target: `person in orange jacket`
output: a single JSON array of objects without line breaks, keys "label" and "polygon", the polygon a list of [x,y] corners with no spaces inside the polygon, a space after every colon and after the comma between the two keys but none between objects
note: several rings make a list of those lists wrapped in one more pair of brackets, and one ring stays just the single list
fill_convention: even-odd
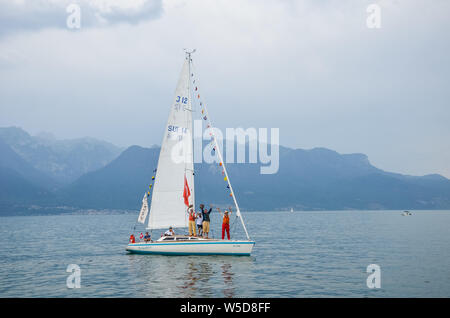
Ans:
[{"label": "person in orange jacket", "polygon": [[230,221],[230,215],[232,212],[231,207],[229,207],[229,212],[227,209],[222,215],[220,208],[217,208],[219,212],[222,216],[223,217],[222,230],[222,240],[224,239],[225,233],[226,231],[228,240],[230,240],[230,225],[229,227]]}]

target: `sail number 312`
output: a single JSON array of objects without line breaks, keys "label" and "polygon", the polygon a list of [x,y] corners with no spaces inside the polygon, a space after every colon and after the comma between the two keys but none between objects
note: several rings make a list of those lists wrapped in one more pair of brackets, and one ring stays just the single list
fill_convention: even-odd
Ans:
[{"label": "sail number 312", "polygon": [[188,98],[186,97],[177,96],[177,100],[176,101],[177,103],[181,101],[181,103],[186,104],[187,104]]}]

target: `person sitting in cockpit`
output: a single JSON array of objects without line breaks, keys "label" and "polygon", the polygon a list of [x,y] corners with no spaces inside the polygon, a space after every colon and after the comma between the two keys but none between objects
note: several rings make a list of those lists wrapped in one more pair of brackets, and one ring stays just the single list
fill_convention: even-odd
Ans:
[{"label": "person sitting in cockpit", "polygon": [[163,234],[166,236],[174,236],[175,234],[171,226],[168,231],[167,229],[167,231]]}]

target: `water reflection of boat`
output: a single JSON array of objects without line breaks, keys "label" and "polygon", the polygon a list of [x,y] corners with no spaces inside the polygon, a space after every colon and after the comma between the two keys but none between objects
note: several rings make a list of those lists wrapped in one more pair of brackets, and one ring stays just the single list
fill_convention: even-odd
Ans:
[{"label": "water reflection of boat", "polygon": [[201,293],[212,297],[213,293],[210,287],[209,281],[213,275],[214,271],[212,267],[209,263],[203,262],[198,263],[191,260],[186,267],[186,270],[180,278],[181,284],[178,288],[182,291],[183,297],[187,298],[196,296],[199,290],[202,290]]},{"label": "water reflection of boat", "polygon": [[[237,290],[241,289],[245,289],[245,281],[239,279],[235,279],[242,271],[246,272],[253,262],[253,258],[230,258],[226,256],[188,256],[184,258],[168,258],[164,256],[156,255],[150,258],[144,258],[134,254],[129,254],[129,271],[133,279],[134,285],[139,286],[136,294],[126,296],[139,297],[181,297],[185,298],[196,297],[223,297],[228,298],[236,296]],[[167,271],[168,267],[172,271]]]},{"label": "water reflection of boat", "polygon": [[235,294],[235,287],[233,284],[233,278],[235,274],[232,271],[232,265],[229,263],[224,263],[221,267],[222,271],[222,275],[224,282],[224,289],[223,291],[224,297],[231,298],[233,298]]},{"label": "water reflection of boat", "polygon": [[[190,261],[188,265],[185,267],[185,271],[180,279],[182,283],[178,288],[181,292],[183,297],[194,297],[200,295],[212,297],[218,296],[221,297],[231,298],[235,296],[235,291],[236,287],[233,279],[235,275],[233,269],[233,265],[231,262],[220,260],[217,262],[212,261],[205,262],[204,259],[198,262],[196,261]],[[217,284],[217,277],[220,273],[224,284]]]}]

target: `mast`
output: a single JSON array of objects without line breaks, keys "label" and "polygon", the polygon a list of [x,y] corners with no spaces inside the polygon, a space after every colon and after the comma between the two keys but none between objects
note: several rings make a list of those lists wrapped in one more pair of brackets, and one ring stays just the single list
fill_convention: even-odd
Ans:
[{"label": "mast", "polygon": [[[195,213],[195,178],[193,156],[193,137],[194,139],[193,130],[193,123],[191,119],[191,123],[189,129],[191,133],[191,141],[190,148],[192,151],[192,170],[187,169],[187,166],[185,170],[192,174],[192,185],[190,185],[192,205],[193,206],[193,210]],[[185,48],[186,57],[188,60],[188,68],[189,72],[188,87],[188,98],[190,102],[191,106],[191,110],[190,108],[191,114],[193,111],[192,107],[191,82],[192,73],[191,70],[191,54],[195,52],[196,48],[189,52]]]},{"label": "mast", "polygon": [[[247,239],[250,240],[250,237],[246,228],[236,197],[231,184],[230,179],[227,172],[221,151],[218,145],[216,137],[214,133],[213,126],[211,121],[209,115],[206,105],[201,105],[204,109],[206,114],[205,114],[210,127],[215,149],[217,152],[220,162],[222,165],[223,170],[234,202],[236,209],[236,214],[239,218],[241,222],[246,235]],[[190,52],[189,54],[189,64],[190,64],[189,68],[191,71],[191,63],[193,68],[192,58],[191,60],[190,56]],[[192,52],[191,53],[195,52],[195,50]]]}]

